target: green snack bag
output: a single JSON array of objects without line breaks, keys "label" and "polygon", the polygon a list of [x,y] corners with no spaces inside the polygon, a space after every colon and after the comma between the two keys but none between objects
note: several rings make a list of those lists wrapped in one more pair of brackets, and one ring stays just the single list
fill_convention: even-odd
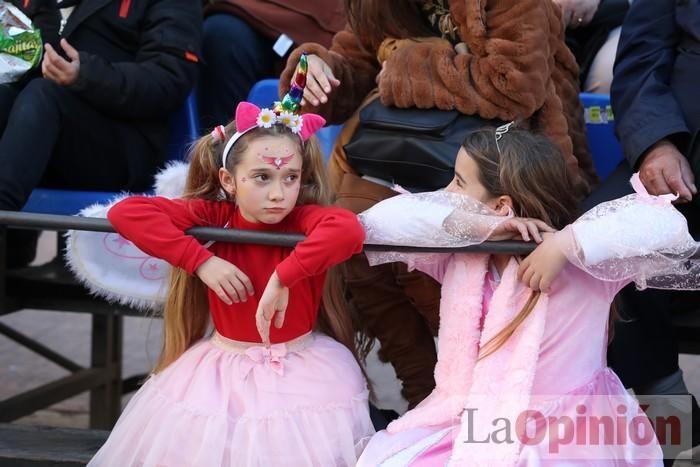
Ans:
[{"label": "green snack bag", "polygon": [[18,9],[13,5],[4,1],[0,1],[0,83],[8,83],[16,81],[23,75],[40,63],[43,49],[42,39],[39,30],[33,28],[31,21]]}]

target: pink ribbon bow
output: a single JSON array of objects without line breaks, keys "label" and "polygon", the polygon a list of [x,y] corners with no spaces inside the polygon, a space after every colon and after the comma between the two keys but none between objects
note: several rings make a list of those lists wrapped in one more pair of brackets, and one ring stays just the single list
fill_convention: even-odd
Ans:
[{"label": "pink ribbon bow", "polygon": [[270,367],[277,375],[283,376],[284,372],[283,360],[287,353],[287,349],[285,344],[274,344],[269,347],[261,346],[256,346],[248,348],[244,353],[252,364],[245,372],[247,374],[256,365],[263,364]]},{"label": "pink ribbon bow", "polygon": [[666,205],[671,203],[680,197],[678,196],[680,195],[671,193],[657,196],[649,194],[641,180],[638,171],[631,176],[630,182],[639,199],[640,199],[651,204]]}]

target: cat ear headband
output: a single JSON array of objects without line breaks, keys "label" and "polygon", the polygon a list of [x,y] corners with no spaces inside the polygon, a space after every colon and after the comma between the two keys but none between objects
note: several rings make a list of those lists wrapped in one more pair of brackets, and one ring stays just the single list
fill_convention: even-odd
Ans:
[{"label": "cat ear headband", "polygon": [[[325,125],[325,119],[318,115],[310,113],[302,115],[297,113],[300,108],[300,103],[306,83],[306,77],[308,66],[306,54],[302,54],[290,90],[281,101],[275,103],[273,109],[265,108],[261,109],[252,103],[246,102],[240,102],[237,107],[235,119],[237,130],[225,146],[222,156],[222,166],[226,167],[227,158],[233,146],[243,135],[256,128],[270,128],[276,124],[283,125],[290,129],[292,133],[300,136],[302,143],[306,141],[314,134]],[[226,138],[222,127],[216,127],[212,133],[213,137],[221,142]]]}]

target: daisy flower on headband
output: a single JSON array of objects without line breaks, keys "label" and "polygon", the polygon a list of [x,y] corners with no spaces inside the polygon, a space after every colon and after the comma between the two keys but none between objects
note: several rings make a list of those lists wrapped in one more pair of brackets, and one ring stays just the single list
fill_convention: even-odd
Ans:
[{"label": "daisy flower on headband", "polygon": [[281,112],[277,118],[277,122],[282,124],[290,128],[291,128],[291,125],[293,116],[292,112],[286,110]]},{"label": "daisy flower on headband", "polygon": [[273,124],[277,121],[277,117],[273,111],[266,108],[261,110],[256,122],[258,127],[267,128],[271,128]]},{"label": "daisy flower on headband", "polygon": [[302,116],[293,114],[291,117],[291,122],[287,125],[294,134],[299,134],[302,128],[303,124],[303,118]]}]

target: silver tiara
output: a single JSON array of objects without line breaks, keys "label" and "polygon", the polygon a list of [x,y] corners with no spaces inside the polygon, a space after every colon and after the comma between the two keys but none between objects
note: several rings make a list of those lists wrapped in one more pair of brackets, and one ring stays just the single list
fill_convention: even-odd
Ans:
[{"label": "silver tiara", "polygon": [[499,146],[498,143],[501,139],[510,129],[515,123],[515,120],[500,126],[495,129],[495,139],[497,148],[500,154],[501,151]]}]

